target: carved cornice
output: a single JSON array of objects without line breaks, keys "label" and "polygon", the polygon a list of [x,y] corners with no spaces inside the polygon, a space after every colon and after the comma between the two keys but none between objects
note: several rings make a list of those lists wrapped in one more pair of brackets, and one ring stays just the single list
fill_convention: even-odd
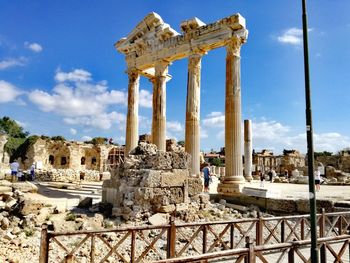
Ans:
[{"label": "carved cornice", "polygon": [[240,50],[243,43],[241,37],[237,36],[233,36],[226,44],[227,56],[233,56],[240,57]]}]

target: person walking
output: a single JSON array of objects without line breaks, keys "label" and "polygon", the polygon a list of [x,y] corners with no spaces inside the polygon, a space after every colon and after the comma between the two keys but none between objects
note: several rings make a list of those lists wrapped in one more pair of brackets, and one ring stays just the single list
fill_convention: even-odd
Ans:
[{"label": "person walking", "polygon": [[315,183],[316,191],[320,191],[321,178],[321,174],[319,170],[315,170],[314,175],[315,179]]},{"label": "person walking", "polygon": [[205,163],[205,167],[202,169],[204,182],[204,192],[209,192],[209,187],[211,172],[210,174],[209,164],[207,163]]},{"label": "person walking", "polygon": [[33,163],[30,168],[30,171],[31,181],[34,181],[35,177],[35,163]]},{"label": "person walking", "polygon": [[17,181],[17,177],[19,169],[19,162],[18,164],[17,160],[16,160],[10,164],[11,174],[11,178],[12,182],[16,182]]}]

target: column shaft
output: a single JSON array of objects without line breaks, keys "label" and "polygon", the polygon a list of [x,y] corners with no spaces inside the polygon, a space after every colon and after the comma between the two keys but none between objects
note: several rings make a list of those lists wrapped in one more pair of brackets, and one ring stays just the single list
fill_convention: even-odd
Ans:
[{"label": "column shaft", "polygon": [[244,174],[245,178],[247,181],[251,181],[252,179],[252,131],[251,120],[244,120],[244,161],[245,159],[244,166]]},{"label": "column shaft", "polygon": [[201,65],[201,61],[202,55],[198,54],[194,54],[189,57],[188,70],[187,90],[186,113],[185,143],[185,151],[190,154],[192,158],[190,175],[194,176],[200,176],[200,110],[200,87]]},{"label": "column shaft", "polygon": [[241,94],[240,71],[240,48],[242,43],[240,37],[233,37],[227,46],[226,67],[226,90],[225,113],[225,163],[226,171],[223,183],[218,185],[218,192],[224,194],[231,195],[240,193],[242,188],[240,185],[244,183],[242,157],[241,115]]},{"label": "column shaft", "polygon": [[129,80],[128,87],[128,108],[127,112],[126,135],[126,140],[125,153],[127,154],[138,145],[138,114],[139,92],[139,81],[140,77],[139,73],[135,70],[129,70],[128,73]]},{"label": "column shaft", "polygon": [[168,70],[168,63],[162,61],[155,64],[155,77],[153,80],[153,105],[152,128],[152,141],[158,148],[158,150],[165,151],[166,149],[166,78]]}]

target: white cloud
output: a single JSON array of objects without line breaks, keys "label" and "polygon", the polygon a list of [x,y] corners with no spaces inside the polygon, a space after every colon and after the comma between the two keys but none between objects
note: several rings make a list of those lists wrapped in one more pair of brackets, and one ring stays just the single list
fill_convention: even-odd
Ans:
[{"label": "white cloud", "polygon": [[1,61],[0,62],[0,70],[5,70],[5,69],[17,66],[24,66],[26,61],[27,60],[23,57],[19,57],[21,58],[13,58],[5,59]]},{"label": "white cloud", "polygon": [[170,121],[166,123],[166,126],[169,131],[176,132],[183,132],[184,130],[183,126],[180,122],[176,121]]},{"label": "white cloud", "polygon": [[285,30],[283,34],[282,35],[277,37],[277,40],[282,43],[286,44],[295,45],[301,45],[302,43],[303,32],[302,29],[296,28],[290,28],[286,30]]},{"label": "white cloud", "polygon": [[258,138],[274,140],[279,138],[284,135],[291,129],[287,126],[285,126],[278,122],[274,121],[263,121],[261,122],[252,122],[253,138]]},{"label": "white cloud", "polygon": [[76,69],[70,72],[63,72],[59,69],[58,69],[55,76],[55,80],[58,82],[72,81],[73,82],[86,82],[91,80],[91,73],[82,69]]},{"label": "white cloud", "polygon": [[0,80],[0,103],[5,103],[13,101],[15,101],[20,94],[22,94],[22,92],[16,87],[10,83],[6,82],[7,81]]},{"label": "white cloud", "polygon": [[34,43],[25,42],[24,44],[27,49],[29,49],[34,52],[37,53],[41,52],[43,49],[43,47],[39,44],[34,42]]},{"label": "white cloud", "polygon": [[72,135],[76,135],[77,134],[77,130],[73,128],[70,128],[70,132]]},{"label": "white cloud", "polygon": [[141,107],[152,108],[152,98],[153,96],[149,91],[141,89],[139,95],[139,104]]},{"label": "white cloud", "polygon": [[78,124],[97,128],[106,129],[111,128],[113,122],[122,126],[125,122],[125,115],[114,111],[109,113],[107,108],[111,105],[126,105],[127,96],[124,92],[116,90],[108,91],[107,82],[103,81],[96,83],[93,82],[91,73],[81,69],[77,69],[70,72],[63,72],[60,70],[56,71],[55,80],[58,82],[51,92],[39,90],[34,90],[28,94],[30,101],[37,105],[42,111],[55,113],[64,117],[64,121],[68,124]]},{"label": "white cloud", "polygon": [[81,140],[84,141],[91,141],[92,139],[92,137],[88,136],[82,136]]},{"label": "white cloud", "polygon": [[208,138],[208,133],[206,129],[203,129],[201,126],[200,131],[200,138],[203,139]]},{"label": "white cloud", "polygon": [[202,120],[203,126],[210,128],[220,127],[220,128],[224,127],[225,123],[225,116],[223,113],[219,112],[212,112],[206,116],[203,120],[203,122]]}]

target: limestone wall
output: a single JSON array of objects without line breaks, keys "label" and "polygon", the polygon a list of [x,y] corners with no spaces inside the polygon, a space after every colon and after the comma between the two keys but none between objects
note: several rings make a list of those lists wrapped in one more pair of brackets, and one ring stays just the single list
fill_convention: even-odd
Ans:
[{"label": "limestone wall", "polygon": [[182,151],[176,152],[169,152],[157,151],[156,146],[152,144],[140,143],[140,145],[133,150],[122,165],[113,173],[111,179],[103,182],[103,190],[102,201],[110,203],[114,206],[113,211],[114,215],[123,217],[124,219],[137,218],[157,212],[170,213],[174,211],[179,211],[186,208],[192,197],[201,192],[202,186],[200,178],[194,178],[189,176],[189,171],[190,155]]},{"label": "limestone wall", "polygon": [[93,181],[100,181],[101,176],[99,171],[91,170],[79,170],[79,171],[72,169],[51,169],[49,170],[37,170],[36,173],[36,179],[39,181],[47,181],[68,182],[73,182],[82,180]]},{"label": "limestone wall", "polygon": [[7,135],[0,135],[0,178],[4,178],[3,177],[9,168],[9,156],[6,151],[5,153],[4,147],[7,142]]}]

